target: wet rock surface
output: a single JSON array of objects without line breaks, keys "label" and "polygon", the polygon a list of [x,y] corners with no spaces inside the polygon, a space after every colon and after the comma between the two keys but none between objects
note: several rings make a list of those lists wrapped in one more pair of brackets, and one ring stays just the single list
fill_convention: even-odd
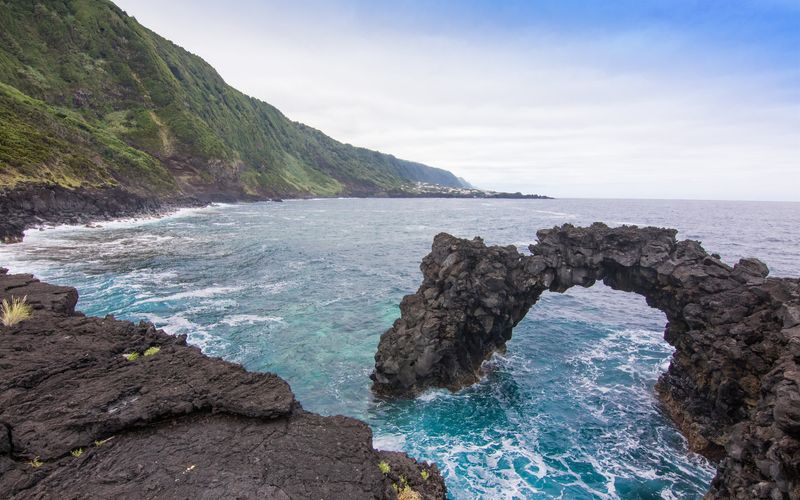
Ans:
[{"label": "wet rock surface", "polygon": [[444,483],[435,465],[417,462],[403,454],[374,450],[370,428],[364,423],[348,417],[323,417],[303,410],[285,381],[270,373],[249,373],[240,366],[203,355],[198,348],[187,346],[184,337],[172,337],[144,322],[137,324],[112,318],[87,317],[74,311],[78,296],[75,289],[44,284],[29,275],[10,275],[0,267],[0,299],[26,296],[34,309],[32,317],[16,325],[0,328],[0,497],[11,498],[396,498],[394,479],[380,470],[379,463],[385,460],[393,470],[406,472],[410,486],[424,498],[444,498]]},{"label": "wet rock surface", "polygon": [[118,218],[159,216],[186,206],[201,206],[206,203],[198,199],[188,198],[165,200],[154,197],[144,197],[119,188],[77,189],[69,189],[58,186],[39,186],[31,185],[16,189],[0,190],[0,243],[15,243],[23,240],[24,230],[43,225],[74,224],[86,224]]},{"label": "wet rock surface", "polygon": [[567,225],[537,232],[539,243],[529,246],[533,255],[522,255],[513,247],[487,247],[479,238],[469,241],[444,234],[436,235],[431,252],[421,263],[424,279],[419,291],[402,299],[401,316],[381,338],[372,379],[375,393],[407,397],[430,387],[459,388],[479,380],[482,361],[504,347],[514,328],[544,291],[562,292],[575,285],[588,287],[600,280],[613,289],[638,293],[667,316],[665,340],[676,348],[670,366],[655,388],[665,408],[687,438],[692,449],[719,463],[707,498],[800,498],[800,279],[768,278],[768,267],[756,259],[741,259],[733,268],[707,252],[694,240],[676,241],[674,230],[630,227],[611,228],[599,223],[583,229]]}]

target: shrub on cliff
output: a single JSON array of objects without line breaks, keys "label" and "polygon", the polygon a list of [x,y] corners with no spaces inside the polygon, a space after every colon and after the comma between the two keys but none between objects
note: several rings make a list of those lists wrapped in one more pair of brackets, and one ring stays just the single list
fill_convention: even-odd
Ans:
[{"label": "shrub on cliff", "polygon": [[27,296],[21,298],[12,296],[10,302],[4,298],[0,307],[0,321],[5,326],[12,326],[32,317],[32,310],[31,306],[27,304]]}]

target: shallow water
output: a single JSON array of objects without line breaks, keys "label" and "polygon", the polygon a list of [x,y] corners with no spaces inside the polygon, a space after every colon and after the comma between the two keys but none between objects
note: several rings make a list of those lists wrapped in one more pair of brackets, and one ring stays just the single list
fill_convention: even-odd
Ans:
[{"label": "shallow water", "polygon": [[483,382],[455,394],[434,390],[410,401],[384,401],[371,397],[368,378],[379,337],[399,314],[399,299],[417,289],[421,276],[418,267],[435,234],[443,230],[462,237],[483,236],[488,244],[517,244],[523,251],[535,238],[535,230],[567,222],[579,225],[601,220],[611,225],[627,223],[676,227],[680,238],[698,239],[730,263],[742,256],[758,256],[769,265],[773,275],[800,275],[800,204],[778,203],[603,200],[377,200],[330,199],[218,206],[184,211],[161,220],[111,223],[100,229],[65,227],[43,232],[32,231],[21,245],[0,246],[0,263],[15,272],[33,272],[46,281],[76,286],[81,294],[79,307],[88,314],[150,320],[171,333],[184,333],[207,353],[241,363],[250,370],[272,370],[288,380],[304,408],[324,414],[343,414],[365,419],[373,427],[377,447],[403,450],[441,464],[452,498],[700,498],[714,473],[707,461],[688,452],[685,441],[660,411],[652,386],[668,365],[671,349],[662,339],[664,314],[647,306],[641,297],[597,286],[561,294],[545,294],[516,329],[505,354],[491,359]]}]

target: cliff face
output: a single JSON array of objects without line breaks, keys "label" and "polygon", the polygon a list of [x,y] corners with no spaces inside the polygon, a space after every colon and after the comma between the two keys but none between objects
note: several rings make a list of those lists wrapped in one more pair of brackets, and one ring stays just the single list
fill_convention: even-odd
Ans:
[{"label": "cliff face", "polygon": [[290,120],[273,106],[250,97],[227,85],[217,72],[203,60],[144,27],[107,0],[48,0],[33,2],[0,2],[0,191],[31,184],[85,189],[122,188],[137,195],[162,199],[190,196],[201,199],[285,196],[372,194],[420,180],[459,188],[463,183],[449,172],[339,142],[310,127]]},{"label": "cliff face", "polygon": [[[3,498],[397,498],[393,484],[402,489],[406,483],[423,498],[445,498],[444,483],[435,465],[417,462],[403,454],[373,450],[370,428],[358,420],[339,416],[323,417],[303,410],[286,382],[271,373],[248,373],[239,366],[203,355],[197,348],[186,346],[185,337],[172,337],[148,324],[89,317],[73,311],[78,298],[76,289],[43,284],[29,275],[8,275],[0,267],[0,299],[25,296],[34,309],[32,318],[10,327],[0,326],[0,488]],[[391,468],[386,474],[378,466],[383,461]]]},{"label": "cliff face", "polygon": [[539,243],[529,248],[534,255],[523,256],[513,247],[486,247],[480,239],[469,241],[442,234],[435,238],[432,251],[421,263],[424,280],[418,292],[402,299],[401,316],[381,338],[376,358],[373,389],[381,394],[409,395],[433,386],[455,389],[477,381],[482,362],[511,338],[512,330],[544,291],[562,292],[575,285],[587,287],[600,280],[613,289],[636,292],[667,315],[665,340],[675,347],[672,363],[655,388],[666,409],[686,436],[692,448],[720,464],[708,495],[712,498],[800,498],[800,280],[767,278],[768,268],[757,259],[743,259],[732,268],[691,240],[676,242],[674,230],[630,227],[612,228],[598,223],[585,229],[567,225],[537,232]]}]

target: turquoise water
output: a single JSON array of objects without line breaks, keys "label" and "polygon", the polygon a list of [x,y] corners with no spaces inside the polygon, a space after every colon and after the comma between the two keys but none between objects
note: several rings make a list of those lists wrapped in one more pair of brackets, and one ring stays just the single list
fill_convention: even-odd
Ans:
[{"label": "turquoise water", "polygon": [[483,382],[455,394],[435,390],[410,401],[384,401],[371,397],[368,378],[379,337],[399,314],[399,299],[417,289],[421,276],[418,266],[437,232],[446,231],[464,237],[483,236],[489,244],[517,244],[522,251],[534,240],[537,229],[563,223],[586,224],[599,219],[610,224],[633,223],[677,227],[681,238],[698,239],[729,262],[742,256],[758,256],[770,265],[774,275],[800,275],[800,204],[585,200],[371,200],[332,199],[218,206],[182,212],[161,220],[111,223],[100,229],[68,228],[30,232],[24,244],[0,247],[0,263],[15,272],[33,272],[48,281],[76,286],[81,293],[79,307],[88,314],[150,320],[171,333],[184,333],[208,354],[244,364],[249,370],[271,370],[288,380],[304,408],[324,414],[345,414],[366,420],[373,427],[376,447],[403,450],[441,465],[452,498],[700,498],[714,473],[707,461],[687,451],[685,441],[660,411],[652,386],[667,366],[672,349],[662,340],[664,314],[647,306],[641,297],[598,286],[544,296],[517,328],[505,354],[491,359]]}]

